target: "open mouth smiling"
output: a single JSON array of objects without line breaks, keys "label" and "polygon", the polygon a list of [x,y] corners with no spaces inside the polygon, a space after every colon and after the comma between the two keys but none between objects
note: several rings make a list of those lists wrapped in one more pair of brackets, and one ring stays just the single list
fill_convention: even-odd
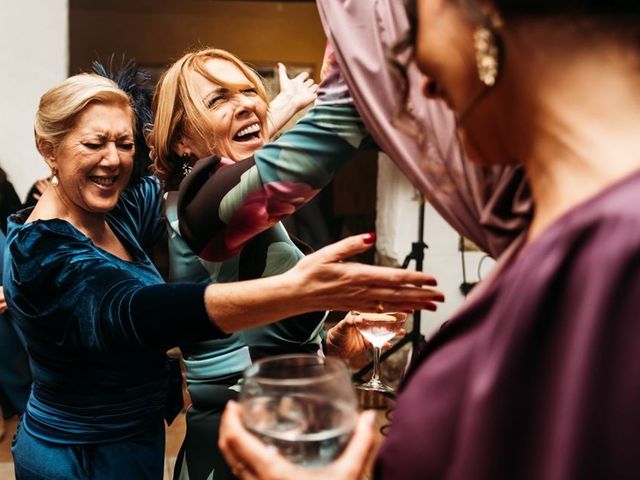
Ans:
[{"label": "open mouth smiling", "polygon": [[94,183],[100,186],[107,187],[109,187],[115,184],[119,177],[119,175],[115,175],[111,176],[89,176],[89,179]]},{"label": "open mouth smiling", "polygon": [[260,124],[257,122],[250,125],[246,126],[241,129],[234,135],[233,140],[239,142],[245,142],[261,138],[260,137],[260,130],[261,132]]}]

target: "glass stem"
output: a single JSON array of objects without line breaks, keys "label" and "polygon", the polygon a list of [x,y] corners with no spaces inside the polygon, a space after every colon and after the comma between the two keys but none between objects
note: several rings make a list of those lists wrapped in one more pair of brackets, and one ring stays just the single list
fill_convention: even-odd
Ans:
[{"label": "glass stem", "polygon": [[374,346],[373,359],[374,363],[373,364],[373,371],[372,376],[370,381],[375,382],[380,382],[380,361],[381,347]]}]

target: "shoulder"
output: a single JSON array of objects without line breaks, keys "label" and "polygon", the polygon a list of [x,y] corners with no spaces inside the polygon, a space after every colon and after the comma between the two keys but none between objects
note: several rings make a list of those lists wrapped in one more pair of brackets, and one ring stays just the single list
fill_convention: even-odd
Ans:
[{"label": "shoulder", "polygon": [[640,202],[640,174],[636,174],[615,184],[578,206],[555,222],[531,247],[531,256],[534,263],[537,257],[548,257],[550,261],[559,263],[584,261],[591,262],[593,268],[602,268],[608,261],[613,262],[620,261],[622,257],[637,253],[640,248],[640,211],[637,206]]},{"label": "shoulder", "polygon": [[53,255],[74,248],[91,245],[90,240],[69,223],[60,219],[51,219],[49,220],[38,220],[25,224],[21,224],[14,221],[10,221],[7,237],[7,244],[11,255],[21,254],[26,257],[35,258]]},{"label": "shoulder", "polygon": [[539,237],[521,252],[520,257],[499,278],[501,303],[511,298],[519,304],[526,304],[525,298],[536,298],[538,303],[546,303],[558,306],[584,302],[594,305],[608,302],[615,298],[622,300],[632,294],[625,282],[631,277],[640,277],[640,210],[636,207],[640,201],[640,175],[622,182],[577,207],[554,223]]},{"label": "shoulder", "polygon": [[[250,167],[254,163],[251,161],[242,161],[234,164],[216,155],[198,160],[192,170],[183,180],[178,191],[177,202],[180,205],[189,204],[197,195],[201,193],[204,186],[214,177],[219,178],[218,172],[224,171],[227,172],[231,171],[222,168],[229,165],[236,165],[233,170],[237,170],[240,165]],[[246,168],[239,167],[244,171]]]},{"label": "shoulder", "polygon": [[15,296],[18,289],[23,295],[33,291],[40,296],[48,298],[48,293],[52,294],[78,271],[89,267],[93,262],[86,261],[96,256],[95,248],[90,240],[66,221],[57,219],[49,220],[39,220],[26,224],[19,224],[12,219],[9,225],[6,249],[7,258],[4,277],[5,287],[11,296]]},{"label": "shoulder", "polygon": [[128,211],[139,211],[149,206],[154,206],[159,204],[162,192],[162,188],[159,179],[154,176],[144,176],[137,183],[125,189],[120,198],[115,210]]}]

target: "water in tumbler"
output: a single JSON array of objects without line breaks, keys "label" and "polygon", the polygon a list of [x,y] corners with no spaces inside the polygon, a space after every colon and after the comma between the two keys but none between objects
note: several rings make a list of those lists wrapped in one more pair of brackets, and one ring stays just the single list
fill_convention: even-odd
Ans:
[{"label": "water in tumbler", "polygon": [[265,443],[276,447],[283,456],[294,463],[307,467],[319,467],[331,462],[344,450],[355,426],[356,416],[354,406],[336,401],[326,397],[314,395],[295,394],[278,398],[272,397],[254,397],[245,404],[245,422],[248,429]]}]

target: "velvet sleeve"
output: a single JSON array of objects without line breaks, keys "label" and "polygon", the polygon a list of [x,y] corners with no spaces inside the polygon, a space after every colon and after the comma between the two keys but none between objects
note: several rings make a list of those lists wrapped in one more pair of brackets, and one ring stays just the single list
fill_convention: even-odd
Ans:
[{"label": "velvet sleeve", "polygon": [[249,240],[299,209],[318,193],[348,161],[354,157],[367,134],[355,108],[349,105],[317,105],[310,110],[301,121],[274,142],[264,146],[248,159],[234,163],[216,157],[198,162],[192,173],[182,182],[179,193],[178,208],[181,235],[192,250],[205,260],[222,261],[237,254]]},{"label": "velvet sleeve", "polygon": [[[159,348],[164,350],[184,343],[229,336],[217,327],[208,317],[204,303],[204,294],[207,284],[201,283],[180,283],[162,284],[139,287],[125,282],[114,287],[103,297],[97,313],[95,325],[90,322],[81,340],[90,346],[94,341],[91,330],[102,333],[102,341],[111,351],[131,345],[143,348]],[[96,346],[101,342],[96,339]]]}]

